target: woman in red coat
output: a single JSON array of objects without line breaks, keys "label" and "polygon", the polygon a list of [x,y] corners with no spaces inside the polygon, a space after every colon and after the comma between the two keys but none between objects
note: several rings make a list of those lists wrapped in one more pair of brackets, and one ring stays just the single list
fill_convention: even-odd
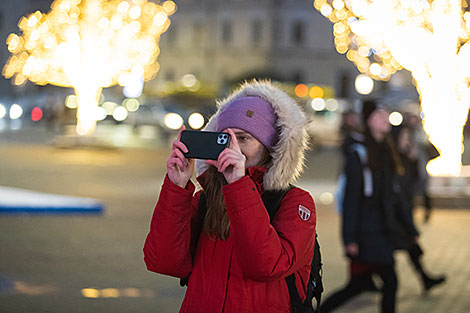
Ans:
[{"label": "woman in red coat", "polygon": [[[182,155],[188,148],[178,139],[172,144],[172,151],[167,162],[167,172],[152,219],[149,233],[144,246],[145,263],[150,271],[181,278],[189,277],[187,291],[179,312],[195,312],[208,313],[291,312],[291,303],[285,278],[293,273],[300,297],[304,300],[314,248],[316,219],[314,202],[309,193],[299,188],[291,188],[284,197],[272,223],[260,197],[265,191],[288,189],[302,171],[307,140],[305,115],[293,99],[270,83],[253,81],[246,84],[218,104],[218,110],[210,120],[205,130],[214,131],[227,131],[232,137],[230,147],[225,149],[216,161],[206,161],[187,159]],[[203,219],[198,214],[198,205],[201,191],[195,193],[195,186],[190,180],[196,163],[200,175],[198,180],[206,196],[206,213]]]}]

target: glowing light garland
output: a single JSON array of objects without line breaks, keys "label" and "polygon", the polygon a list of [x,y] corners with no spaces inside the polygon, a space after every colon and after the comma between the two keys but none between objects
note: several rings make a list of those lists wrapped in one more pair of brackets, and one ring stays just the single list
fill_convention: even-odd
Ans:
[{"label": "glowing light garland", "polygon": [[118,83],[122,86],[129,84],[132,80],[139,79],[146,81],[154,78],[160,66],[156,61],[159,51],[158,43],[161,34],[169,27],[170,21],[168,17],[176,11],[176,4],[170,0],[159,5],[145,0],[55,0],[51,6],[51,11],[45,14],[38,11],[20,19],[18,25],[22,34],[10,34],[7,39],[8,49],[12,54],[3,69],[3,75],[7,78],[13,78],[13,84],[22,85],[28,80],[39,85],[49,84],[66,87],[73,87],[78,98],[77,121],[77,133],[83,135],[92,133],[96,126],[97,107],[102,88],[110,87]]},{"label": "glowing light garland", "polygon": [[421,98],[421,109],[424,114],[423,126],[431,141],[442,155],[428,163],[428,171],[433,175],[459,175],[461,168],[461,155],[463,151],[463,128],[467,119],[470,101],[470,19],[469,4],[467,0],[382,0],[378,1],[368,0],[314,0],[314,7],[334,23],[335,46],[338,52],[346,55],[357,67],[360,71],[376,79],[388,80],[393,73],[402,68],[409,70],[412,74]]}]

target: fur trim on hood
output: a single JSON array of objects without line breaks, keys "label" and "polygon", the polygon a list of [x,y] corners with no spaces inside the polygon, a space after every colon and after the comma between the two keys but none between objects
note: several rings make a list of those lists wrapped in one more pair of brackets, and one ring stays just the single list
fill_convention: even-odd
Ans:
[{"label": "fur trim on hood", "polygon": [[[276,128],[279,129],[278,140],[271,153],[272,158],[272,162],[264,178],[263,186],[265,190],[275,190],[286,189],[290,184],[294,183],[303,171],[305,155],[305,151],[308,147],[308,135],[306,131],[307,119],[299,105],[288,95],[283,91],[276,87],[269,81],[253,81],[243,83],[240,88],[224,99],[217,102],[218,110],[210,119],[204,130],[209,131],[215,131],[217,128],[217,118],[220,113],[229,103],[238,98],[249,96],[258,96],[270,102],[278,118],[276,124]],[[196,160],[196,165],[198,174],[202,174],[209,166],[202,160]]]}]

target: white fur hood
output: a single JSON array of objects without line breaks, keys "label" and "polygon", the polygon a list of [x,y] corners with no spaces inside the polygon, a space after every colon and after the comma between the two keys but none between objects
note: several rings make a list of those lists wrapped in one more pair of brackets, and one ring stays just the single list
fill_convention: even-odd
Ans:
[{"label": "white fur hood", "polygon": [[[279,139],[271,154],[273,160],[264,178],[263,186],[265,190],[278,190],[287,188],[291,184],[299,177],[303,170],[304,165],[305,151],[308,146],[308,136],[306,130],[307,119],[300,107],[292,98],[268,81],[251,81],[245,83],[230,95],[217,103],[218,110],[210,119],[204,130],[209,131],[215,131],[217,128],[217,118],[220,112],[223,111],[227,104],[238,98],[248,96],[258,96],[270,102],[278,118],[276,124],[276,128],[279,129]],[[197,174],[201,174],[209,167],[204,161],[196,160]]]}]

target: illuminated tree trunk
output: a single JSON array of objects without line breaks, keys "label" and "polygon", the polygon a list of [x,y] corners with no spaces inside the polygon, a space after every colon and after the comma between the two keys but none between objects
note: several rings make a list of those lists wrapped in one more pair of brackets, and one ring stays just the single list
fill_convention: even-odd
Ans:
[{"label": "illuminated tree trunk", "polygon": [[[425,113],[423,123],[424,129],[429,136],[429,140],[433,143],[441,155],[429,163],[427,169],[433,175],[450,175],[454,176],[459,175],[461,168],[461,158],[463,142],[463,128],[465,124],[465,116],[460,113],[456,106],[466,106],[458,98],[455,85],[450,84],[442,85],[442,81],[437,79],[433,79],[429,81],[428,88],[421,89],[421,103],[422,111]],[[449,77],[448,80],[453,80]]]},{"label": "illuminated tree trunk", "polygon": [[102,88],[97,86],[91,86],[84,83],[81,87],[75,88],[75,93],[78,99],[77,118],[77,125],[76,130],[79,135],[91,135],[94,131],[96,127],[96,114],[101,93]]}]

